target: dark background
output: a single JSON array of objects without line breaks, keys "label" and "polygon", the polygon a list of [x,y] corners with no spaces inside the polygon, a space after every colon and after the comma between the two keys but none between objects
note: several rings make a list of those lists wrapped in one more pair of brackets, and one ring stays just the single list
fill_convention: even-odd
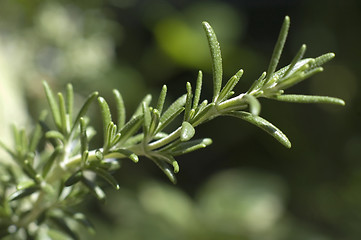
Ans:
[{"label": "dark background", "polygon": [[[7,81],[18,81],[17,90],[24,95],[30,119],[36,117],[45,105],[40,80],[46,78],[55,89],[62,90],[67,82],[71,82],[80,99],[96,89],[112,103],[111,90],[116,87],[123,95],[130,114],[144,95],[150,91],[156,99],[163,84],[167,84],[169,102],[185,92],[185,84],[188,80],[194,85],[199,68],[204,72],[203,99],[209,98],[212,90],[209,52],[201,24],[204,20],[209,21],[217,34],[223,54],[224,78],[228,79],[241,68],[246,70],[236,91],[246,91],[252,82],[266,69],[284,17],[291,16],[291,27],[279,67],[287,65],[304,42],[308,47],[305,57],[315,57],[328,52],[335,52],[336,58],[325,66],[324,72],[288,90],[288,93],[327,95],[343,98],[346,102],[346,107],[281,103],[263,99],[261,115],[283,130],[291,140],[293,147],[287,150],[268,135],[245,122],[229,118],[220,118],[198,127],[197,137],[211,137],[214,143],[206,149],[178,158],[181,168],[176,186],[172,186],[157,168],[145,158],[138,165],[125,161],[117,176],[122,186],[120,193],[110,192],[110,198],[104,207],[91,200],[81,207],[88,211],[97,224],[98,234],[94,238],[121,239],[357,239],[361,236],[361,161],[360,108],[359,85],[361,48],[360,43],[361,6],[359,1],[288,1],[284,0],[270,1],[175,1],[149,0],[35,1],[5,0],[0,2],[0,38],[3,44],[0,53],[8,60],[9,72],[14,72]],[[93,124],[100,124],[94,108]]]}]

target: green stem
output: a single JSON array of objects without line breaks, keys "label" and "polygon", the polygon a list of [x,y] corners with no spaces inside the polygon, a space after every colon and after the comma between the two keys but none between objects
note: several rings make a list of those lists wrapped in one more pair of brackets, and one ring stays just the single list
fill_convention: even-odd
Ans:
[{"label": "green stem", "polygon": [[153,150],[161,147],[166,145],[171,142],[179,138],[181,131],[181,127],[178,128],[166,137],[154,142],[150,143],[147,148],[149,150]]},{"label": "green stem", "polygon": [[[26,215],[21,219],[17,225],[19,227],[26,227],[31,223],[37,219],[39,218],[43,211],[53,205],[53,203],[50,203],[48,193],[43,189],[41,189],[37,198],[35,202],[32,207],[32,210]],[[45,181],[44,185],[48,185],[53,186],[55,182],[59,182],[59,178],[61,180],[65,173],[64,169],[59,165],[57,165],[48,176],[49,176]],[[58,200],[53,200],[56,201]]]},{"label": "green stem", "polygon": [[[65,169],[74,168],[80,165],[82,158],[81,154],[78,154],[69,159],[67,162],[63,164],[65,168]],[[104,155],[104,159],[115,158],[117,159],[126,158],[127,156],[119,152],[111,152]],[[98,160],[97,155],[96,157],[96,152],[100,151],[101,153],[103,150],[103,148],[99,148],[99,149],[89,151],[88,156],[88,161],[93,161]],[[136,147],[139,145],[135,146],[134,146],[131,148],[129,150],[139,156],[145,155],[143,151],[142,151],[140,147]]]},{"label": "green stem", "polygon": [[248,105],[245,99],[244,98],[245,94],[241,94],[237,96],[223,102],[217,105],[217,109],[220,113],[224,113],[233,111],[237,110],[241,110],[245,109]]}]

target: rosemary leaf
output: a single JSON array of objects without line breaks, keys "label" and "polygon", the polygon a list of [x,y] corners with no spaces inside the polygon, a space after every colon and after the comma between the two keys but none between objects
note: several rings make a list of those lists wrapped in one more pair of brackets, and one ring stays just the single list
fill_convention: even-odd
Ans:
[{"label": "rosemary leaf", "polygon": [[79,170],[77,171],[70,176],[64,183],[64,185],[68,187],[73,185],[77,183],[83,179],[83,171],[81,170]]},{"label": "rosemary leaf", "polygon": [[283,24],[280,31],[279,36],[274,49],[271,59],[267,72],[267,76],[265,80],[265,83],[267,83],[272,77],[277,67],[284,45],[285,44],[288,33],[290,23],[290,19],[287,15],[284,20]]},{"label": "rosemary leaf", "polygon": [[153,111],[151,113],[151,119],[149,127],[149,134],[152,138],[157,129],[159,125],[160,119],[160,114],[158,110],[157,109],[153,109]]},{"label": "rosemary leaf", "polygon": [[172,183],[175,184],[177,183],[177,178],[176,180],[175,174],[172,170],[172,169],[169,164],[163,161],[156,158],[152,157],[153,162],[159,167]]},{"label": "rosemary leaf", "polygon": [[280,130],[272,124],[266,120],[258,116],[253,115],[247,112],[242,111],[238,111],[236,112],[232,112],[225,115],[227,115],[239,118],[248,122],[255,125],[268,133],[276,139],[282,144],[286,147],[289,148],[291,147],[291,144],[286,135]]},{"label": "rosemary leaf", "polygon": [[231,77],[224,87],[219,95],[217,102],[221,102],[225,100],[226,100],[226,98],[236,85],[242,76],[244,71],[241,68],[235,75]]},{"label": "rosemary leaf", "polygon": [[253,92],[254,91],[258,90],[258,89],[263,86],[261,86],[265,80],[266,74],[268,73],[264,72],[263,72],[259,78],[255,81],[253,83],[247,92],[247,94],[249,94]]},{"label": "rosemary leaf", "polygon": [[98,103],[100,107],[101,111],[101,114],[103,122],[103,128],[104,142],[107,142],[108,137],[109,138],[107,129],[112,120],[110,110],[108,105],[104,98],[100,97],[98,97]]},{"label": "rosemary leaf", "polygon": [[129,150],[125,149],[119,149],[121,148],[117,149],[116,149],[109,152],[109,154],[118,153],[128,158],[134,162],[137,163],[139,160],[138,156],[136,154]]},{"label": "rosemary leaf", "polygon": [[186,86],[187,94],[185,106],[184,119],[183,117],[184,121],[188,121],[189,119],[190,113],[192,106],[192,97],[193,97],[191,84],[188,82],[187,81]]},{"label": "rosemary leaf", "polygon": [[145,136],[149,137],[148,136],[149,130],[151,119],[151,115],[149,107],[147,103],[145,102],[143,102],[143,113],[144,117],[143,126],[144,128],[143,129]]},{"label": "rosemary leaf", "polygon": [[86,124],[84,120],[84,118],[80,118],[80,135],[81,153],[83,157],[83,163],[86,159],[83,155],[84,155],[84,153],[88,151],[88,139],[86,131]]},{"label": "rosemary leaf", "polygon": [[190,140],[194,135],[195,134],[195,130],[193,126],[188,122],[184,121],[182,124],[180,137],[181,141],[185,142],[186,141]]},{"label": "rosemary leaf", "polygon": [[40,188],[39,186],[30,186],[30,187],[19,190],[15,192],[9,196],[9,201],[13,201],[24,198],[31,195],[41,189]]},{"label": "rosemary leaf", "polygon": [[100,187],[90,180],[84,177],[82,178],[82,182],[90,191],[100,202],[104,203],[106,198],[106,196],[104,192]]},{"label": "rosemary leaf", "polygon": [[203,76],[202,71],[199,71],[198,74],[196,85],[194,97],[193,101],[193,105],[192,109],[196,109],[198,106],[200,98],[202,85],[202,78]]},{"label": "rosemary leaf", "polygon": [[74,122],[74,124],[71,130],[71,133],[69,134],[73,134],[75,129],[75,128],[79,122],[81,117],[83,117],[86,113],[91,103],[98,97],[99,93],[97,92],[92,92],[87,98],[85,102],[79,112]]},{"label": "rosemary leaf", "polygon": [[56,159],[62,151],[62,147],[57,147],[49,157],[46,161],[42,169],[42,174],[43,178],[46,178],[49,171],[53,165]]},{"label": "rosemary leaf", "polygon": [[124,126],[126,119],[126,113],[124,103],[122,96],[118,90],[114,89],[113,92],[116,101],[117,117],[117,123],[118,129],[122,128]]},{"label": "rosemary leaf", "polygon": [[71,123],[72,122],[73,114],[74,96],[74,93],[72,84],[67,84],[66,99],[66,106],[68,118],[69,123]]},{"label": "rosemary leaf", "polygon": [[142,100],[131,117],[131,119],[143,114],[143,103],[145,103],[149,106],[150,103],[152,99],[152,96],[149,94],[147,94]]},{"label": "rosemary leaf", "polygon": [[297,103],[322,103],[339,105],[344,106],[345,104],[344,100],[343,100],[339,98],[324,96],[317,96],[292,94],[288,94],[286,95],[282,95],[276,96],[270,99],[275,99],[275,100],[288,102]]},{"label": "rosemary leaf", "polygon": [[212,28],[207,22],[203,22],[203,27],[206,33],[207,38],[211,54],[212,61],[213,79],[213,101],[214,103],[217,99],[222,85],[222,60],[220,46],[215,33]]},{"label": "rosemary leaf", "polygon": [[138,131],[142,124],[144,119],[143,114],[139,115],[136,116],[136,117],[129,119],[131,120],[127,122],[120,131],[121,137],[120,135],[119,143],[124,142],[135,133]]},{"label": "rosemary leaf", "polygon": [[256,97],[255,97],[251,95],[247,94],[242,97],[245,98],[249,105],[250,111],[252,114],[253,115],[258,116],[259,114],[261,109],[261,105],[259,101],[258,101]]},{"label": "rosemary leaf", "polygon": [[314,63],[310,65],[310,67],[311,69],[321,66],[335,57],[335,54],[333,53],[327,53],[325,54],[324,54],[314,59]]},{"label": "rosemary leaf", "polygon": [[163,85],[160,95],[158,99],[157,106],[156,104],[156,109],[158,110],[160,114],[162,113],[165,100],[167,92],[167,86],[165,85]]},{"label": "rosemary leaf", "polygon": [[[54,224],[66,234],[70,237],[75,240],[79,240],[79,236],[70,228],[68,224],[63,217],[64,216],[50,216],[50,218]],[[64,237],[60,238],[63,239]]]},{"label": "rosemary leaf", "polygon": [[119,190],[120,187],[119,184],[115,178],[109,173],[105,170],[101,168],[93,166],[90,166],[86,169],[91,171],[95,173],[96,173],[96,175],[100,177],[110,184],[112,186],[117,190]]},{"label": "rosemary leaf", "polygon": [[288,76],[295,66],[302,58],[306,50],[306,46],[307,45],[303,44],[300,49],[295,56],[289,65],[288,64],[287,70],[283,75],[284,79],[285,78]]},{"label": "rosemary leaf", "polygon": [[59,92],[58,95],[59,106],[60,112],[59,110],[60,114],[61,130],[63,134],[67,135],[68,132],[70,127],[68,120],[67,114],[65,101],[63,96],[62,93]]},{"label": "rosemary leaf", "polygon": [[43,81],[43,85],[49,105],[51,110],[54,122],[58,129],[59,131],[61,128],[61,123],[59,107],[56,101],[53,93],[51,89],[46,81]]},{"label": "rosemary leaf", "polygon": [[40,121],[44,121],[47,115],[47,111],[44,110],[40,115],[38,122],[31,136],[29,146],[29,150],[30,152],[34,152],[36,149],[43,135],[42,127],[41,126]]},{"label": "rosemary leaf", "polygon": [[207,147],[209,145],[213,142],[212,141],[210,138],[206,138],[202,139],[199,139],[186,142],[183,142],[172,148],[170,151],[173,156],[183,155],[184,154],[189,153],[196,150]]}]

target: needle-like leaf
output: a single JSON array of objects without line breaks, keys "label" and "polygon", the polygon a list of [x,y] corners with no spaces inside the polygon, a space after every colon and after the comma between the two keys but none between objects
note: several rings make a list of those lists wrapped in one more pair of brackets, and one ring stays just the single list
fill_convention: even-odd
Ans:
[{"label": "needle-like leaf", "polygon": [[193,107],[191,108],[196,109],[198,106],[199,102],[201,93],[202,83],[202,78],[203,76],[202,71],[199,71],[198,74],[196,85],[194,97],[193,102]]},{"label": "needle-like leaf", "polygon": [[168,118],[163,118],[163,121],[160,121],[160,122],[156,131],[156,133],[159,133],[161,131],[167,126],[178,116],[184,111],[184,107],[181,107],[177,109],[177,111],[171,113],[173,114],[166,117]]},{"label": "needle-like leaf", "polygon": [[144,117],[143,126],[143,131],[146,137],[147,136],[148,136],[150,124],[151,122],[151,114],[148,104],[145,102],[143,102],[143,113]]},{"label": "needle-like leaf", "polygon": [[[203,109],[196,114],[194,118],[190,121],[193,126],[196,126],[200,124],[201,122],[202,124],[203,119],[202,119],[215,105],[215,103],[211,103],[209,104]],[[207,120],[209,119],[205,119],[203,120]]]},{"label": "needle-like leaf", "polygon": [[100,187],[90,180],[84,177],[82,178],[82,182],[90,191],[100,202],[104,203],[106,198],[106,196],[104,192]]},{"label": "needle-like leaf", "polygon": [[211,54],[212,61],[213,79],[213,101],[214,103],[217,99],[222,85],[222,58],[221,53],[220,46],[215,33],[212,28],[207,22],[203,22],[203,27],[206,33],[207,38]]},{"label": "needle-like leaf", "polygon": [[77,171],[70,176],[64,183],[64,185],[68,187],[73,185],[77,183],[83,179],[83,171],[81,170],[79,170]]},{"label": "needle-like leaf", "polygon": [[40,187],[36,185],[37,186],[31,186],[27,188],[22,189],[15,192],[9,196],[9,201],[13,201],[24,198],[31,195],[41,189],[40,188]]},{"label": "needle-like leaf", "polygon": [[61,129],[61,121],[59,107],[53,93],[51,89],[46,81],[43,81],[43,85],[48,102],[50,107],[54,122],[59,130]]},{"label": "needle-like leaf", "polygon": [[182,124],[180,137],[181,141],[185,142],[186,141],[190,140],[194,135],[195,134],[195,130],[193,126],[188,122],[184,121]]},{"label": "needle-like leaf", "polygon": [[271,98],[279,101],[291,102],[296,103],[322,103],[339,105],[344,106],[345,104],[344,100],[338,98],[325,96],[318,96],[304,95],[288,94],[286,95],[282,95]]},{"label": "needle-like leaf", "polygon": [[24,160],[24,162],[23,166],[22,166],[25,173],[32,179],[36,182],[39,182],[39,177],[42,177],[36,173],[38,172],[34,169],[34,168],[32,164],[29,160],[25,159],[27,160]]},{"label": "needle-like leaf", "polygon": [[241,68],[235,75],[231,77],[224,87],[220,93],[217,101],[219,102],[223,102],[221,101],[226,100],[226,98],[236,85],[242,76],[243,75],[243,71]]},{"label": "needle-like leaf", "polygon": [[253,83],[247,92],[247,94],[249,94],[260,89],[262,86],[265,80],[266,74],[268,73],[264,72],[263,72],[259,78],[255,81]]},{"label": "needle-like leaf", "polygon": [[118,129],[122,128],[124,126],[126,119],[126,113],[124,103],[122,96],[118,90],[114,89],[113,92],[116,101],[117,117],[117,125]]},{"label": "needle-like leaf", "polygon": [[184,106],[186,102],[187,95],[185,94],[179,98],[172,104],[168,107],[168,108],[163,114],[160,119],[159,127],[158,128],[156,132],[158,132],[157,133],[161,131],[176,117],[184,110]]},{"label": "needle-like leaf", "polygon": [[139,159],[137,155],[131,151],[126,149],[117,149],[110,151],[110,154],[114,153],[118,153],[122,155],[123,155],[131,160],[136,163],[140,160]]},{"label": "needle-like leaf", "polygon": [[239,112],[232,112],[225,115],[227,115],[239,118],[255,125],[268,133],[276,139],[282,144],[286,147],[289,148],[291,147],[291,144],[286,135],[276,127],[272,124],[266,120],[258,116],[253,115],[247,112],[241,111],[237,111]]},{"label": "needle-like leaf", "polygon": [[198,106],[195,110],[193,116],[197,116],[196,115],[204,110],[204,108],[208,106],[208,100],[204,100],[203,102],[202,100],[202,103],[198,105]]},{"label": "needle-like leaf", "polygon": [[57,216],[51,216],[50,218],[55,225],[59,228],[66,234],[70,237],[75,240],[79,240],[79,236],[70,228],[68,224],[63,217]]},{"label": "needle-like leaf", "polygon": [[158,110],[157,109],[153,109],[153,111],[151,113],[151,119],[149,127],[149,131],[148,133],[150,137],[154,137],[153,136],[157,129],[159,125],[160,119],[160,114]]},{"label": "needle-like leaf", "polygon": [[138,131],[142,124],[144,119],[143,114],[139,115],[138,115],[135,117],[130,119],[130,121],[128,121],[120,131],[121,137],[120,135],[119,143],[124,142],[135,133]]},{"label": "needle-like leaf", "polygon": [[283,75],[284,78],[288,77],[288,76],[295,66],[302,58],[306,50],[306,46],[307,45],[303,44],[298,52],[291,62],[288,66],[287,70]]},{"label": "needle-like leaf", "polygon": [[86,169],[91,171],[95,173],[96,173],[96,175],[100,177],[106,181],[111,185],[117,190],[119,190],[120,187],[119,184],[115,178],[105,170],[101,168],[93,166],[90,166]]},{"label": "needle-like leaf", "polygon": [[106,143],[109,136],[108,137],[108,132],[107,130],[109,125],[112,120],[110,110],[108,105],[104,98],[100,97],[98,97],[98,103],[100,107],[101,111],[102,121],[103,119],[103,124],[104,144]]},{"label": "needle-like leaf", "polygon": [[66,107],[65,101],[62,93],[59,92],[58,95],[59,107],[60,111],[61,129],[63,134],[67,135],[68,131],[70,131],[70,125],[68,121],[68,119]]},{"label": "needle-like leaf", "polygon": [[162,160],[158,159],[154,157],[151,157],[151,158],[155,164],[159,167],[172,183],[175,184],[177,183],[177,180],[174,172],[173,171],[171,166],[166,162]]},{"label": "needle-like leaf", "polygon": [[[306,70],[297,74],[294,74],[288,78],[279,82],[276,86],[276,89],[279,89],[284,90],[290,87],[295,85],[300,82],[311,77],[313,75],[317,73],[319,73],[323,71],[323,68],[321,67],[317,67],[310,70]],[[304,69],[308,69],[310,65],[306,64]]]},{"label": "needle-like leaf", "polygon": [[184,119],[184,121],[188,121],[190,116],[190,112],[192,107],[192,99],[193,97],[191,84],[188,81],[186,85],[187,94],[185,106]]},{"label": "needle-like leaf", "polygon": [[88,151],[88,139],[86,131],[86,124],[84,118],[81,118],[80,121],[80,137],[81,151],[83,162],[87,161],[86,160],[86,158],[84,154]]},{"label": "needle-like leaf", "polygon": [[209,138],[205,138],[203,139],[193,140],[191,141],[183,142],[179,144],[170,150],[169,150],[173,156],[183,155],[184,154],[206,147],[212,143],[212,140]]},{"label": "needle-like leaf", "polygon": [[60,132],[55,130],[51,130],[47,132],[46,131],[45,137],[47,138],[51,138],[57,140],[57,139],[63,141],[61,142],[65,142],[65,138],[63,134]]},{"label": "needle-like leaf", "polygon": [[333,53],[327,53],[325,54],[324,54],[314,59],[314,61],[311,65],[310,63],[310,69],[316,68],[321,66],[329,61],[335,57],[335,54]]},{"label": "needle-like leaf", "polygon": [[91,103],[98,97],[99,93],[98,92],[94,92],[88,96],[85,102],[79,112],[74,122],[74,124],[72,128],[71,133],[72,135],[74,132],[75,128],[79,122],[81,117],[83,117],[86,113]]},{"label": "needle-like leaf", "polygon": [[165,85],[163,85],[160,95],[158,99],[157,106],[156,104],[156,108],[160,114],[162,113],[165,100],[167,91],[167,86]]},{"label": "needle-like leaf", "polygon": [[82,213],[77,212],[77,213],[72,214],[72,219],[73,219],[80,223],[87,228],[88,231],[93,234],[95,233],[95,229],[93,225],[89,219]]},{"label": "needle-like leaf", "polygon": [[136,109],[131,118],[131,119],[143,114],[143,103],[145,103],[149,106],[150,103],[152,99],[152,96],[149,94],[147,94],[142,100]]},{"label": "needle-like leaf", "polygon": [[49,171],[53,165],[56,159],[62,151],[62,147],[57,147],[54,151],[46,161],[44,165],[42,170],[42,174],[43,178],[46,178]]},{"label": "needle-like leaf", "polygon": [[73,114],[74,97],[74,93],[72,84],[67,84],[66,100],[66,107],[68,116],[68,120],[70,124],[72,122]]},{"label": "needle-like leaf", "polygon": [[185,104],[186,103],[186,99],[187,95],[185,94],[179,98],[172,104],[168,107],[168,108],[163,114],[160,119],[161,124],[162,123],[165,122],[168,118],[174,114],[174,113],[179,111],[179,109],[183,109],[182,108]]},{"label": "needle-like leaf", "polygon": [[9,147],[4,143],[1,141],[0,142],[0,147],[3,149],[11,156],[15,159],[16,159],[16,153],[12,151],[10,147]]},{"label": "needle-like leaf", "polygon": [[30,152],[34,152],[36,149],[38,145],[38,144],[43,136],[43,133],[42,128],[40,122],[40,121],[44,121],[47,115],[47,111],[43,111],[40,115],[38,122],[32,134],[29,145],[29,150]]},{"label": "needle-like leaf", "polygon": [[257,116],[259,115],[261,109],[261,105],[259,101],[258,102],[257,98],[252,95],[247,94],[242,97],[245,98],[249,105],[250,112],[254,115]]},{"label": "needle-like leaf", "polygon": [[284,45],[285,44],[288,33],[290,22],[290,18],[287,16],[286,16],[283,23],[279,36],[274,49],[270,62],[267,72],[267,77],[266,75],[265,83],[269,81],[271,78],[277,67]]}]

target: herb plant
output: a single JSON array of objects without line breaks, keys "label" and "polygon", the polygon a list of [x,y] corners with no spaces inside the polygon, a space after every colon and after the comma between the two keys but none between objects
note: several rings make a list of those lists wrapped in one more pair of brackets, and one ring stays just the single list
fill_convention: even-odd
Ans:
[{"label": "herb plant", "polygon": [[[94,232],[93,227],[84,214],[77,212],[74,206],[84,200],[89,192],[101,201],[105,201],[106,196],[98,180],[103,179],[116,189],[120,188],[112,173],[120,167],[119,159],[127,158],[136,163],[142,157],[152,160],[165,174],[171,182],[176,183],[176,174],[180,169],[175,157],[206,147],[212,143],[210,138],[193,139],[196,127],[219,116],[232,116],[246,121],[264,130],[287,148],[291,148],[291,143],[283,132],[271,123],[259,116],[261,108],[258,98],[266,98],[280,101],[304,103],[325,103],[344,105],[344,101],[334,97],[284,94],[286,89],[322,71],[322,65],[334,57],[334,53],[328,53],[316,58],[303,58],[307,46],[302,45],[290,64],[276,71],[289,28],[290,21],[288,16],[284,21],[268,67],[246,92],[237,95],[233,90],[243,74],[242,68],[223,85],[221,49],[214,32],[208,22],[203,23],[211,54],[213,75],[213,97],[209,100],[201,100],[202,72],[199,71],[194,90],[190,82],[186,82],[186,92],[169,106],[164,106],[168,87],[163,86],[155,105],[151,105],[152,95],[145,96],[131,117],[127,119],[123,100],[119,91],[113,90],[116,106],[116,116],[111,114],[107,101],[96,92],[90,94],[79,111],[75,114],[73,104],[74,99],[72,85],[67,85],[66,92],[54,94],[47,82],[43,83],[53,122],[53,128],[45,121],[47,114],[42,113],[34,130],[30,134],[23,129],[13,128],[15,148],[10,148],[7,143],[0,142],[0,146],[9,154],[15,164],[0,163],[0,236],[9,239],[61,239],[62,234],[74,239],[79,239],[75,223],[79,223]],[[96,135],[86,111],[94,101],[98,103],[102,118],[103,145],[89,150],[89,141]],[[182,123],[168,134],[164,129],[177,118],[182,118]]]}]

